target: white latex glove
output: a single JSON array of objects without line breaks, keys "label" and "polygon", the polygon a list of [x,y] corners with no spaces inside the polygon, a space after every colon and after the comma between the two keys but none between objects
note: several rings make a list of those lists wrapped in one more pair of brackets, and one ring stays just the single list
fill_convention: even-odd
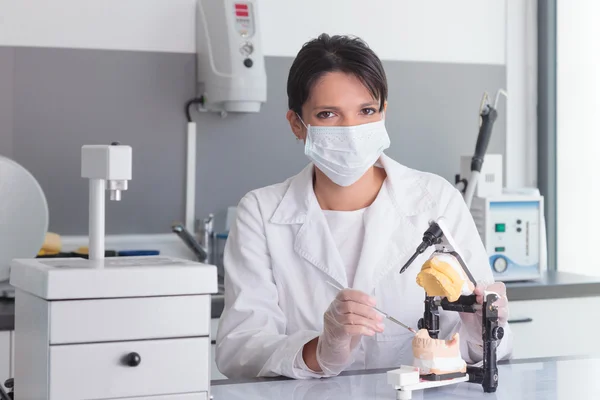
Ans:
[{"label": "white latex glove", "polygon": [[349,289],[341,290],[324,314],[324,329],[318,340],[316,355],[317,361],[325,375],[332,376],[337,375],[353,362],[352,353],[358,345],[362,336],[373,336],[377,332],[383,332],[384,328],[382,315],[372,308],[376,305],[375,299],[360,291]]},{"label": "white latex glove", "polygon": [[[471,344],[469,347],[469,355],[475,362],[482,357],[482,323],[483,311],[479,310],[475,313],[459,313],[463,326],[463,332],[467,333],[467,341]],[[508,321],[509,313],[508,300],[506,294],[506,288],[503,282],[496,282],[490,285],[479,282],[473,292],[476,296],[476,300],[478,304],[483,304],[484,296],[485,291],[497,293],[501,297],[494,304],[498,309],[498,326],[504,327]]]}]

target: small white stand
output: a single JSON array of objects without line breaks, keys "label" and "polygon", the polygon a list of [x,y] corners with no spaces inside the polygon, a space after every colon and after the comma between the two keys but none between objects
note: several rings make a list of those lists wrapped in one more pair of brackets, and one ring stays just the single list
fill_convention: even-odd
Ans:
[{"label": "small white stand", "polygon": [[110,190],[110,199],[114,201],[121,201],[121,191],[127,190],[127,183],[132,177],[132,150],[131,146],[125,146],[114,143],[110,145],[86,145],[82,147],[81,156],[81,167],[82,177],[89,178],[89,260],[103,260],[105,253],[105,190]]},{"label": "small white stand", "polygon": [[398,369],[387,372],[387,378],[388,384],[392,385],[397,391],[397,400],[408,400],[412,399],[412,391],[438,387],[465,382],[469,380],[468,374],[463,377],[439,381],[428,381],[420,379],[419,369],[416,367],[403,365]]}]

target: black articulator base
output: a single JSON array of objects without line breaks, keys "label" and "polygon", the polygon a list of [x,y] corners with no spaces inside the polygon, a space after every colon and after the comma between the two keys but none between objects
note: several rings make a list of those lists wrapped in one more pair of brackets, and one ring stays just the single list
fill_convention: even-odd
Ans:
[{"label": "black articulator base", "polygon": [[457,373],[439,374],[434,374],[420,375],[420,379],[430,381],[438,381],[449,380],[459,378],[466,376],[466,373],[456,372]]},{"label": "black articulator base", "polygon": [[[491,393],[496,391],[498,385],[497,350],[498,342],[504,335],[504,329],[498,325],[498,309],[492,304],[499,299],[495,294],[487,294],[482,306],[477,305],[475,295],[465,296],[460,296],[456,302],[450,302],[445,298],[441,299],[426,295],[424,315],[418,324],[419,329],[427,329],[431,338],[438,339],[439,333],[439,307],[447,311],[474,313],[478,311],[481,306],[482,315],[483,367],[466,367],[470,382],[482,385],[485,393]],[[421,376],[421,379],[432,380],[438,380],[452,379],[460,376],[449,377],[450,374],[438,375],[432,374],[431,379],[425,378],[430,375]]]}]

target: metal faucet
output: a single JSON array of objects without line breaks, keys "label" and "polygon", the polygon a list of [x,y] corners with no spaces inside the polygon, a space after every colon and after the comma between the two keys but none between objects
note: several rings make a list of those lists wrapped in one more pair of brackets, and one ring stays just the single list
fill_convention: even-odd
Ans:
[{"label": "metal faucet", "polygon": [[202,238],[200,243],[181,223],[174,224],[172,227],[172,231],[180,237],[184,243],[196,256],[199,262],[214,265],[214,232],[213,225],[214,215],[209,213],[209,216],[202,220],[202,225],[198,237]]}]

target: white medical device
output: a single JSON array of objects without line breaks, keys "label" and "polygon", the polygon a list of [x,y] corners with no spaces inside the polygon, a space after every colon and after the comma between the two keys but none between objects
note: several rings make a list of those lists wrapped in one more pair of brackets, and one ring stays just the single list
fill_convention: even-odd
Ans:
[{"label": "white medical device", "polygon": [[[481,166],[481,170],[477,177],[477,182],[474,182],[475,186],[474,191],[474,197],[481,197],[502,195],[503,191],[503,169],[502,154],[485,154],[485,160]],[[460,172],[460,176],[465,177],[470,176],[471,172],[472,156],[461,156]]]},{"label": "white medical device", "polygon": [[82,176],[90,180],[90,237],[89,258],[15,259],[11,265],[10,283],[16,288],[15,305],[15,343],[14,400],[43,400],[120,399],[208,400],[210,396],[210,345],[211,293],[217,293],[217,270],[215,266],[162,256],[104,258],[104,205],[106,190],[111,191],[111,200],[118,200],[131,177],[131,147],[115,145],[82,146]]},{"label": "white medical device", "polygon": [[198,95],[204,99],[200,107],[210,111],[237,112],[260,112],[261,103],[267,102],[267,82],[263,51],[260,34],[260,24],[256,0],[197,0],[197,10],[196,35]]},{"label": "white medical device", "polygon": [[538,195],[504,194],[480,198],[475,197],[472,204],[471,211],[480,235],[489,255],[490,265],[496,280],[503,281],[511,281],[530,280],[540,278],[541,270],[545,268],[546,254],[544,216],[544,198]]}]

